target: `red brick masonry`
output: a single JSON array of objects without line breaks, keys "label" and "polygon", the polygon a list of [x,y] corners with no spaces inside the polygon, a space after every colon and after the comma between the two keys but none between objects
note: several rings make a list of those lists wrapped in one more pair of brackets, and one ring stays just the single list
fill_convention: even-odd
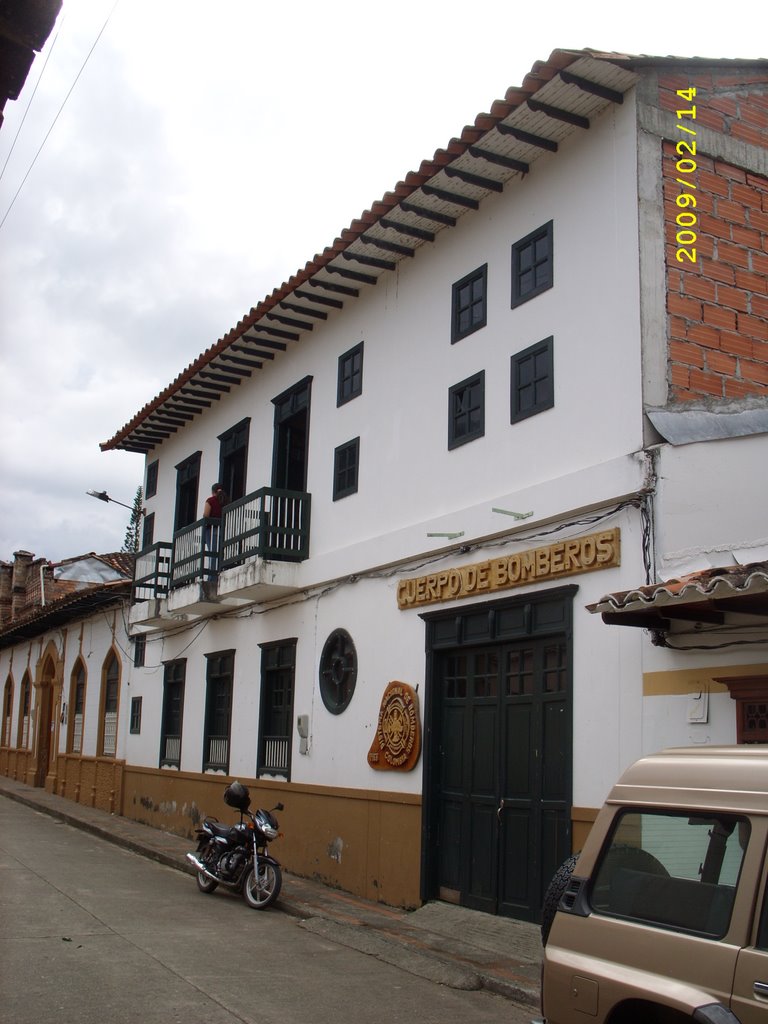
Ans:
[{"label": "red brick masonry", "polygon": [[[693,136],[681,130],[677,139],[663,143],[663,185],[665,209],[668,331],[668,369],[671,400],[679,402],[708,398],[725,400],[768,394],[768,178],[708,156],[697,147],[696,155],[676,152],[676,141],[693,141]],[[678,75],[660,76],[659,104],[665,111],[689,110],[695,103],[696,117],[678,118],[679,123],[694,130],[704,127],[762,149],[768,148],[768,82],[763,74],[705,73],[686,78]],[[676,258],[679,250],[676,199],[683,191],[697,196],[695,240],[696,263]],[[675,165],[682,155],[695,161],[696,170],[682,175]],[[676,90],[697,89],[691,102],[677,95]],[[695,190],[677,182],[680,177],[696,186]]]}]

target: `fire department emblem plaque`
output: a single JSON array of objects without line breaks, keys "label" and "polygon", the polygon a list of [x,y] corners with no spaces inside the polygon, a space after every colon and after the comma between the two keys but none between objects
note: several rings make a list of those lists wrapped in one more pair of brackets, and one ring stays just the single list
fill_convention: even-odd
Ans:
[{"label": "fire department emblem plaque", "polygon": [[418,761],[420,753],[420,720],[417,694],[414,688],[404,682],[392,681],[387,686],[382,698],[375,737],[368,755],[368,763],[374,770],[393,770],[408,771],[413,769]]}]

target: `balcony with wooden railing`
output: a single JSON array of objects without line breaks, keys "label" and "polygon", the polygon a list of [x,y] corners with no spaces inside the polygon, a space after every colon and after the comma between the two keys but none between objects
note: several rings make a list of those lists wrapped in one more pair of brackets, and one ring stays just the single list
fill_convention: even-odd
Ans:
[{"label": "balcony with wooden railing", "polygon": [[221,553],[221,570],[241,564],[249,558],[258,557],[265,560],[288,561],[303,561],[309,555],[309,531],[311,498],[309,494],[272,488],[263,488],[225,507],[222,522]]},{"label": "balcony with wooden railing", "polygon": [[217,518],[203,518],[177,531],[174,535],[170,585],[172,589],[192,583],[210,583],[218,578],[220,554],[221,521]]},{"label": "balcony with wooden railing", "polygon": [[[136,556],[131,625],[153,625],[174,614],[211,614],[222,603],[246,602],[292,590],[293,573],[289,567],[308,558],[311,497],[306,493],[265,487],[226,506],[221,519],[203,518],[175,532],[172,544],[162,542],[151,545]],[[286,563],[286,572],[273,572],[270,577],[272,585],[262,583],[264,562]],[[153,607],[140,608],[142,602]]]},{"label": "balcony with wooden railing", "polygon": [[159,599],[167,596],[171,575],[171,563],[173,548],[173,544],[160,542],[152,545],[139,552],[136,557],[134,572],[133,595],[133,602],[140,602]]}]

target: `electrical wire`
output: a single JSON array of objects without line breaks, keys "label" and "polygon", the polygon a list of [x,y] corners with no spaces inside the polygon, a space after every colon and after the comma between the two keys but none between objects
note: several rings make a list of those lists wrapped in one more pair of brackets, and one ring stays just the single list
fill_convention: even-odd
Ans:
[{"label": "electrical wire", "polygon": [[649,493],[644,495],[640,503],[640,511],[642,527],[642,551],[645,574],[645,584],[650,585],[653,581],[653,560],[652,556],[653,540],[653,495]]},{"label": "electrical wire", "polygon": [[[766,641],[764,635],[753,639],[742,639],[709,644],[702,644],[696,645],[692,644],[680,645],[669,642],[670,637],[667,633],[665,637],[665,643],[656,645],[665,648],[683,653],[690,651],[708,651],[719,650],[739,646],[765,645]],[[682,638],[689,634],[674,634],[674,638]],[[756,630],[761,627],[756,627]]]},{"label": "electrical wire", "polygon": [[49,48],[41,70],[18,127],[12,143],[0,173],[0,181],[1,181],[17,142],[35,96],[45,73],[48,63],[56,45],[60,31],[66,19],[66,11],[58,27],[55,35]]},{"label": "electrical wire", "polygon": [[[412,573],[456,555],[506,546],[513,542],[526,543],[550,536],[566,529],[593,525],[608,520],[627,508],[642,508],[642,498],[632,498],[590,515],[562,522],[548,529],[527,532],[523,534],[508,534],[495,542],[481,542],[474,545],[460,545],[419,561],[411,560],[386,570],[363,571],[328,583],[310,587],[299,594],[288,596],[268,604],[228,610],[206,618],[206,624],[223,619],[245,619],[294,606],[324,597],[344,586],[353,585],[363,580],[390,579],[403,574]],[[145,634],[147,643],[156,642],[180,635],[201,625],[198,619],[170,629]],[[194,642],[194,637],[184,649],[188,649]]]},{"label": "electrical wire", "polygon": [[116,0],[82,64],[75,78],[59,108],[29,167],[23,177],[0,223],[0,231],[4,225],[11,211],[47,141],[88,62],[102,36],[120,1]]}]

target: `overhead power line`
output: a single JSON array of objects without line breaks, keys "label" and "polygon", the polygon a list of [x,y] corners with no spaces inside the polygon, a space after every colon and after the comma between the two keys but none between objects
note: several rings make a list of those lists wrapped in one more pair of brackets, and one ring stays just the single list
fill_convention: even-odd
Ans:
[{"label": "overhead power line", "polygon": [[0,181],[4,174],[11,156],[13,152],[35,96],[45,73],[48,63],[53,52],[62,26],[66,17],[66,11],[61,23],[58,27],[47,54],[43,65],[18,127],[12,143],[0,173]]},{"label": "overhead power line", "polygon": [[65,96],[48,130],[29,167],[23,177],[0,223],[0,231],[6,221],[34,166],[78,81],[91,57],[120,1],[116,0],[105,20],[103,25],[86,56],[73,82]]}]

